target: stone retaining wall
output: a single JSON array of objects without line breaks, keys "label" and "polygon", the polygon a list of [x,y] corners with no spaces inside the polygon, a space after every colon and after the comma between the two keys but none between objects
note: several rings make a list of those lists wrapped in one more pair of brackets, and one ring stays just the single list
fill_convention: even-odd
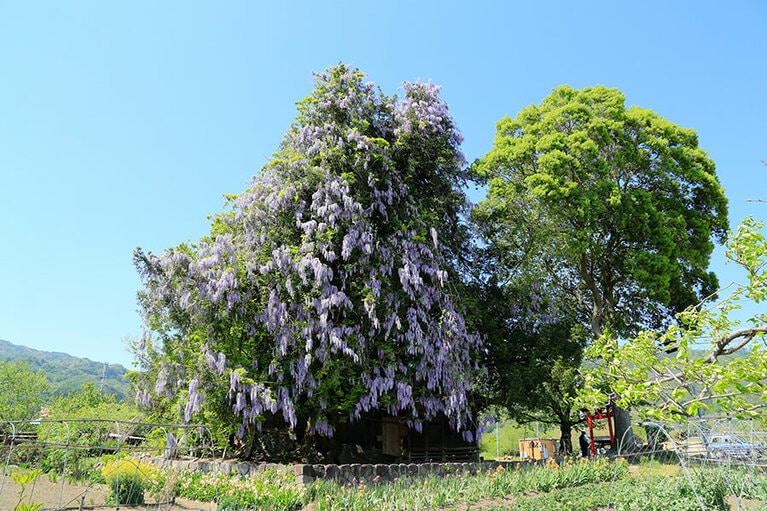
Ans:
[{"label": "stone retaining wall", "polygon": [[266,470],[274,470],[293,474],[299,484],[307,485],[317,479],[325,479],[335,481],[341,484],[353,483],[357,481],[369,482],[374,480],[391,481],[395,479],[425,477],[431,475],[438,475],[495,470],[500,466],[507,468],[515,463],[507,461],[496,461],[465,463],[377,464],[302,464],[286,465],[267,463],[252,463],[235,460],[155,460],[156,464],[177,470],[198,471],[205,473],[221,473],[236,474],[246,477],[253,477]]}]

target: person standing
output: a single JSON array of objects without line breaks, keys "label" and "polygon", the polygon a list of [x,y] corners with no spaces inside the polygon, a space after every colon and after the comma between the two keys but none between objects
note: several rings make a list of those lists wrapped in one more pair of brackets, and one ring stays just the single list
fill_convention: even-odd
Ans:
[{"label": "person standing", "polygon": [[590,443],[585,430],[582,430],[579,439],[579,443],[581,451],[582,458],[590,458]]}]

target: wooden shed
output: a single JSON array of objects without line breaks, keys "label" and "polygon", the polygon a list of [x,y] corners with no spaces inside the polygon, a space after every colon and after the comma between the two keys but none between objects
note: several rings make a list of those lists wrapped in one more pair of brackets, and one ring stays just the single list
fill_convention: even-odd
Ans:
[{"label": "wooden shed", "polygon": [[558,443],[558,439],[554,438],[525,438],[519,440],[519,450],[521,459],[538,460],[547,459],[559,455]]},{"label": "wooden shed", "polygon": [[393,461],[404,462],[416,462],[479,461],[479,442],[468,442],[463,439],[461,434],[454,431],[445,417],[439,417],[423,423],[420,432],[408,427],[405,421],[395,417],[372,413],[353,423],[342,423],[338,425],[333,439],[336,443],[357,446],[366,452],[366,456],[370,457],[374,452]]},{"label": "wooden shed", "polygon": [[382,420],[382,452],[387,455],[398,457],[407,456],[407,442],[408,428],[404,423],[400,422],[398,418],[394,417],[384,417]]}]

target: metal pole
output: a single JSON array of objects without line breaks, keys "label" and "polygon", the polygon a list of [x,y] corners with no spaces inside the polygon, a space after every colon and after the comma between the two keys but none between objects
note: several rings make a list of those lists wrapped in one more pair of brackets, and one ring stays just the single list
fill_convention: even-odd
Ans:
[{"label": "metal pole", "polygon": [[499,435],[500,422],[496,421],[495,433],[496,445],[496,460],[501,457],[500,456]]}]

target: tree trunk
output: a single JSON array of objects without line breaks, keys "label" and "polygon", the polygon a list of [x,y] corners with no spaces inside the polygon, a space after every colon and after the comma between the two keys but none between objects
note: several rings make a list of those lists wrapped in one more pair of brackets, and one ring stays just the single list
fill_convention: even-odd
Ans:
[{"label": "tree trunk", "polygon": [[566,419],[560,421],[560,450],[559,454],[562,456],[567,456],[572,454],[572,425],[570,421]]},{"label": "tree trunk", "polygon": [[[637,451],[639,447],[637,443],[636,438],[632,430],[630,411],[615,405],[614,394],[611,392],[609,399],[609,403],[613,413],[614,437],[614,445],[611,446],[611,451],[618,454],[633,453]],[[605,311],[601,310],[599,314],[592,315],[592,332],[597,339],[602,335],[602,317]]]},{"label": "tree trunk", "polygon": [[612,450],[619,454],[634,453],[639,447],[632,429],[631,418],[629,410],[624,409],[616,405],[611,398],[611,403],[613,414],[615,441],[615,445],[612,446]]}]

